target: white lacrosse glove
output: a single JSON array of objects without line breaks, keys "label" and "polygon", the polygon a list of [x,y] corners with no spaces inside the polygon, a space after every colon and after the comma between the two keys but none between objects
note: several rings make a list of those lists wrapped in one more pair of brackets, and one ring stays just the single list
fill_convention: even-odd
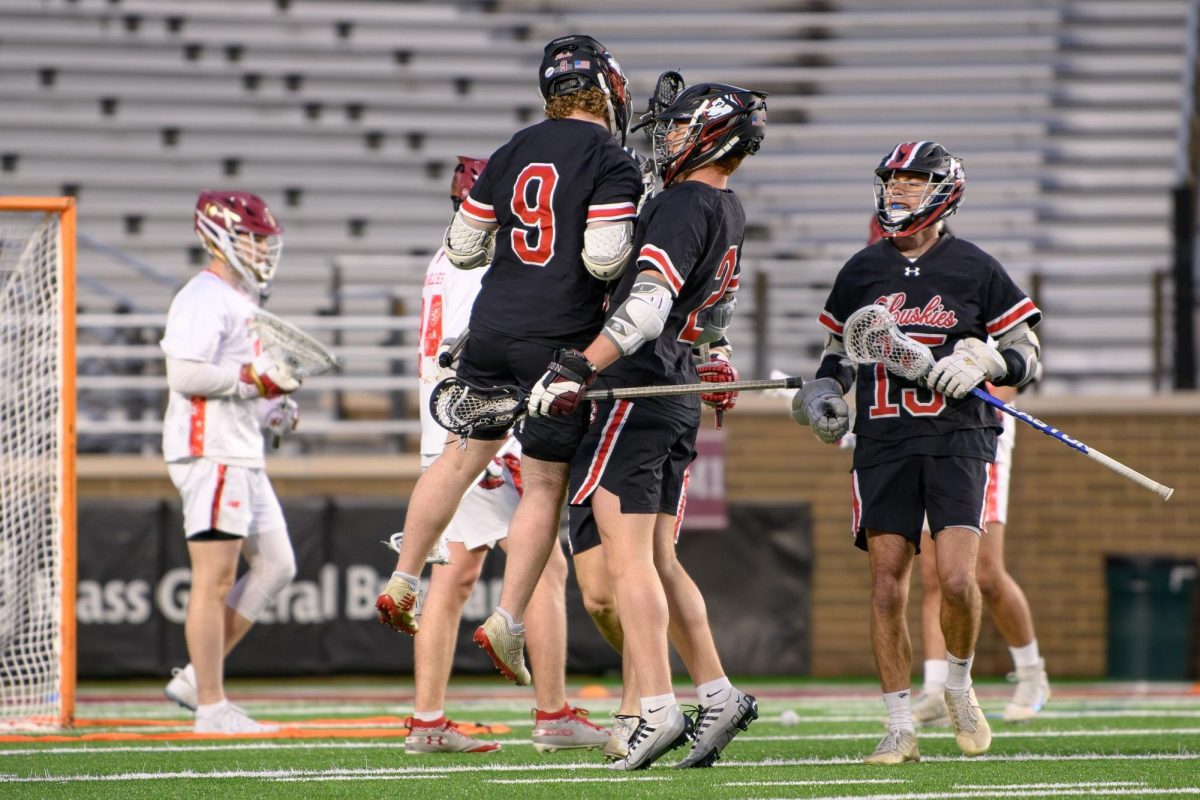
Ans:
[{"label": "white lacrosse glove", "polygon": [[974,388],[986,380],[995,381],[1007,375],[1007,365],[999,352],[982,340],[966,337],[957,342],[952,353],[936,362],[924,380],[929,387],[954,399],[962,399]]},{"label": "white lacrosse glove", "polygon": [[300,413],[298,404],[288,396],[282,396],[277,398],[269,399],[263,398],[258,401],[258,407],[260,423],[263,429],[272,433],[277,443],[285,435],[295,430],[299,422]]},{"label": "white lacrosse glove", "polygon": [[597,369],[580,351],[568,348],[562,348],[556,352],[555,360],[550,363],[546,372],[532,387],[527,403],[527,412],[531,417],[574,414],[584,398],[586,387],[594,382],[598,373]]},{"label": "white lacrosse glove", "polygon": [[792,416],[799,424],[809,424],[820,440],[829,444],[837,443],[849,431],[849,407],[842,395],[841,385],[835,378],[827,377],[805,383],[792,400]]},{"label": "white lacrosse glove", "polygon": [[273,398],[292,393],[300,387],[301,381],[287,364],[276,360],[271,356],[264,353],[251,362],[242,365],[239,374],[238,395],[244,398],[260,397]]}]

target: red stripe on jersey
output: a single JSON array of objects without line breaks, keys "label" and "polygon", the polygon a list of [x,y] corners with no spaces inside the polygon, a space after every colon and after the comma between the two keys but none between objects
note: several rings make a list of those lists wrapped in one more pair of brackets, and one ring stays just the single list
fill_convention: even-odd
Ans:
[{"label": "red stripe on jersey", "polygon": [[492,206],[480,203],[468,196],[463,202],[459,209],[463,215],[481,222],[488,223],[495,223],[497,220],[495,212]]},{"label": "red stripe on jersey", "polygon": [[908,336],[916,342],[930,346],[938,346],[945,343],[947,336],[943,334],[915,333],[909,333]]},{"label": "red stripe on jersey", "polygon": [[650,244],[644,244],[637,258],[650,262],[652,266],[660,271],[666,280],[673,294],[677,296],[685,281],[673,264],[668,254],[662,249]]},{"label": "red stripe on jersey", "polygon": [[993,336],[1000,334],[1027,318],[1040,312],[1030,298],[1025,298],[1003,314],[986,324],[987,332]]},{"label": "red stripe on jersey", "polygon": [[210,524],[210,529],[219,530],[218,522],[218,518],[222,494],[225,485],[226,465],[220,464],[217,467],[217,479],[211,507]]},{"label": "red stripe on jersey", "polygon": [[593,205],[588,207],[587,222],[590,223],[600,221],[615,221],[623,219],[630,219],[636,217],[636,206],[632,203],[613,203]]},{"label": "red stripe on jersey", "polygon": [[822,311],[817,321],[833,333],[839,336],[843,335],[844,329],[844,325],[836,320],[826,311]]},{"label": "red stripe on jersey", "polygon": [[627,418],[632,405],[628,400],[621,400],[616,403],[605,424],[601,434],[600,442],[594,454],[585,479],[576,493],[569,501],[571,505],[580,505],[588,498],[598,485],[611,454],[617,438]]},{"label": "red stripe on jersey", "polygon": [[199,457],[204,455],[205,421],[206,398],[201,396],[195,396],[190,398],[189,440],[189,455],[193,457]]}]

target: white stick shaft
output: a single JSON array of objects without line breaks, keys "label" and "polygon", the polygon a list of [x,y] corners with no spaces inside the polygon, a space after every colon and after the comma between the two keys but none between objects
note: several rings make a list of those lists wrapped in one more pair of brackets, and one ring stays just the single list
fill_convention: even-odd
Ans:
[{"label": "white stick shaft", "polygon": [[1175,489],[1159,483],[1097,450],[1090,448],[1084,453],[1090,458],[1118,474],[1157,494],[1165,501],[1169,500]]}]

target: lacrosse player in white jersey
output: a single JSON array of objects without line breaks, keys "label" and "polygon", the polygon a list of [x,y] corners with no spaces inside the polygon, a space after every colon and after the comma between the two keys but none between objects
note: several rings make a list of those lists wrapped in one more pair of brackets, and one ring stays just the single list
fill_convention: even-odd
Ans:
[{"label": "lacrosse player in white jersey", "polygon": [[[501,749],[498,743],[474,739],[445,717],[444,705],[463,608],[478,580],[487,554],[498,544],[505,550],[508,527],[521,496],[520,445],[511,435],[478,481],[466,492],[443,535],[448,553],[448,562],[433,551],[427,559],[433,563],[428,591],[421,608],[422,629],[414,641],[414,714],[406,723],[411,731],[405,742],[405,753],[465,752],[484,753]],[[529,652],[538,678],[534,683],[536,702],[532,740],[537,752],[605,746],[609,732],[588,721],[586,710],[570,707],[565,697],[566,622],[565,607],[566,559],[560,547],[555,547],[535,589],[527,613]],[[433,386],[453,373],[452,357],[466,332],[471,309],[481,284],[483,270],[464,271],[453,266],[440,248],[426,271],[422,296],[419,365],[422,469],[429,466],[441,453],[447,442],[447,432],[437,424],[428,408]],[[486,160],[460,156],[451,184],[451,198],[456,212],[486,164]]]},{"label": "lacrosse player in white jersey", "polygon": [[[263,427],[278,436],[295,428],[299,411],[289,396],[301,383],[287,366],[265,353],[250,324],[273,279],[282,243],[282,230],[261,198],[248,192],[207,191],[200,193],[195,212],[195,231],[212,257],[206,269],[192,278],[172,300],[161,345],[165,354],[169,401],[164,421],[163,450],[172,482],[180,492],[192,575],[185,628],[190,664],[175,672],[165,691],[168,698],[195,712],[195,732],[226,734],[271,732],[276,727],[257,723],[226,699],[223,688],[223,660],[249,630],[265,607],[293,578],[297,567],[281,508],[265,471]],[[250,569],[235,582],[239,556],[245,556]]]}]

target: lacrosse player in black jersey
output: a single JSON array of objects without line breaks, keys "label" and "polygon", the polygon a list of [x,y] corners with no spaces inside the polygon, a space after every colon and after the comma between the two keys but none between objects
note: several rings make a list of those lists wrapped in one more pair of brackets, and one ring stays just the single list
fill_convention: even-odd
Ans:
[{"label": "lacrosse player in black jersey", "polygon": [[[558,348],[585,346],[603,326],[606,282],[618,276],[630,257],[635,211],[643,188],[638,166],[622,148],[629,122],[630,99],[621,67],[598,41],[575,34],[548,43],[538,72],[547,119],[522,130],[495,152],[448,227],[443,245],[450,261],[463,270],[489,266],[468,322],[470,333],[459,359],[458,378],[478,386],[533,385]],[[588,426],[583,412],[561,417],[525,420],[515,433],[523,448],[524,493],[509,529],[509,555],[500,607],[475,634],[507,678],[525,686],[532,679],[524,665],[522,617],[556,537],[566,487],[568,464]],[[427,552],[452,518],[460,498],[500,448],[505,429],[474,430],[462,447],[449,445],[421,476],[410,500],[396,571],[376,603],[382,623],[415,635],[418,577]]]},{"label": "lacrosse player in black jersey", "polygon": [[[689,87],[651,120],[655,163],[666,189],[647,203],[639,218],[635,239],[636,267],[623,275],[611,298],[612,311],[601,333],[583,350],[561,349],[529,396],[528,413],[536,419],[577,413],[584,391],[601,370],[612,387],[694,383],[698,378],[691,351],[702,331],[701,314],[737,288],[746,216],[738,198],[726,188],[730,174],[761,145],[766,123],[765,94],[710,82]],[[687,722],[673,694],[667,648],[668,620],[677,615],[676,595],[655,567],[662,554],[673,552],[676,517],[686,469],[695,456],[695,440],[700,421],[700,399],[688,396],[596,403],[588,432],[571,465],[570,504],[592,506],[611,575],[615,575],[618,612],[641,694],[641,718],[616,769],[642,769],[686,739]],[[712,698],[697,722],[697,737],[691,752],[679,766],[706,766],[758,714],[754,698],[735,689],[717,666],[717,675],[692,675],[702,693]],[[712,634],[705,628],[683,632],[684,648],[699,647],[692,639]]]},{"label": "lacrosse player in black jersey", "polygon": [[[871,637],[889,720],[888,732],[866,762],[886,765],[919,760],[910,701],[911,648],[906,620],[910,565],[919,548],[923,517],[927,515],[936,543],[937,572],[942,590],[941,620],[949,666],[945,695],[959,748],[969,756],[988,751],[991,731],[971,685],[970,670],[979,630],[981,602],[975,571],[985,512],[988,466],[994,459],[1000,426],[991,407],[969,393],[985,381],[1018,387],[1033,379],[1041,350],[1033,330],[1042,314],[992,255],[944,230],[943,221],[957,209],[966,187],[962,163],[937,142],[916,141],[897,144],[875,169],[876,214],[883,238],[852,256],[838,274],[819,321],[828,331],[827,347],[815,377],[793,399],[793,416],[828,444],[839,441],[849,430],[849,411],[843,395],[857,379],[852,526],[857,546],[868,551],[873,583]],[[906,334],[931,347],[937,363],[921,382],[889,374],[881,365],[847,366],[843,326],[853,311],[873,303],[887,305]]]}]

